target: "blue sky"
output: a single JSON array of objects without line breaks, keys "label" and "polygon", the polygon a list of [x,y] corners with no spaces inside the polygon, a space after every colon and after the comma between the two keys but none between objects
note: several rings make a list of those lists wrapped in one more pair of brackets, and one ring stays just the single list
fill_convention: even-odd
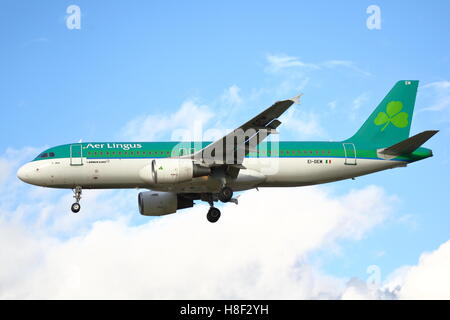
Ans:
[{"label": "blue sky", "polygon": [[[433,149],[434,157],[407,167],[327,185],[327,190],[336,195],[373,185],[381,186],[388,196],[394,196],[394,211],[387,220],[370,231],[360,241],[342,240],[339,254],[320,251],[314,255],[327,273],[341,277],[357,276],[365,280],[367,265],[378,264],[385,276],[400,266],[416,263],[421,253],[434,250],[449,239],[450,207],[448,200],[450,117],[450,45],[448,41],[450,2],[446,1],[245,1],[160,1],[2,1],[0,13],[0,36],[2,43],[0,54],[0,107],[2,118],[0,129],[0,150],[51,146],[79,141],[108,141],[129,138],[125,127],[131,120],[150,115],[169,118],[186,100],[209,107],[208,127],[232,128],[241,124],[275,101],[304,93],[301,103],[290,115],[294,120],[280,128],[282,140],[337,140],[347,138],[355,132],[397,80],[406,79],[421,80],[411,133],[432,129],[442,130],[426,146]],[[66,9],[71,3],[81,7],[81,30],[70,30],[65,26]],[[368,30],[366,7],[376,3],[381,9],[381,30]],[[228,102],[224,98],[234,85],[240,101]],[[163,140],[170,140],[170,131],[155,136]],[[144,218],[136,217],[137,223],[144,223]],[[193,114],[189,122],[199,115]]]}]

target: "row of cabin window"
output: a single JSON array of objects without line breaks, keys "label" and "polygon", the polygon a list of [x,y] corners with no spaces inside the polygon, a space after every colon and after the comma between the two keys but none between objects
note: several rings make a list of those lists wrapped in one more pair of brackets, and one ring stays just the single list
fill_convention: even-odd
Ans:
[{"label": "row of cabin window", "polygon": [[[123,152],[123,154],[120,150],[119,152],[88,152],[88,155],[110,155],[129,155],[134,155],[134,152]],[[168,155],[171,153],[162,151],[160,152],[148,152],[148,153],[144,151],[140,152],[141,151],[136,151],[136,155],[146,155],[146,154],[150,155],[154,154],[155,155],[164,155],[164,154]]]},{"label": "row of cabin window", "polygon": [[[306,150],[285,150],[287,151],[282,150],[278,153],[281,155],[283,155],[287,154],[287,155],[291,154],[295,155],[296,154],[329,154],[332,152],[329,150]],[[271,153],[271,151],[266,151],[266,153],[270,155]],[[258,153],[251,153],[253,155]],[[259,152],[262,153],[264,152]]]},{"label": "row of cabin window", "polygon": [[40,158],[44,158],[53,157],[56,155],[52,152],[48,153],[43,153],[39,155]]},{"label": "row of cabin window", "polygon": [[309,150],[285,150],[287,151],[282,151],[279,153],[284,154],[282,153],[291,154],[289,153],[296,154],[315,154],[329,154],[332,152],[329,150]]},{"label": "row of cabin window", "polygon": [[[287,154],[319,154],[329,154],[332,152],[329,150],[320,150],[322,151],[317,150],[313,151],[314,150],[287,150],[285,151],[280,151],[281,156],[282,155]],[[169,156],[171,152],[166,152],[160,151],[162,152],[148,152],[148,153],[148,155],[153,155],[151,154],[158,155],[165,155]],[[104,153],[102,152],[88,152],[88,155],[103,155]],[[136,155],[146,155],[147,153],[147,152],[143,151],[142,152],[138,151],[136,151]],[[116,153],[117,152],[105,152],[105,156],[106,155],[116,155]],[[123,155],[128,155],[128,154],[132,155],[135,153],[131,152],[123,152]],[[118,151],[117,155],[122,155],[122,151]],[[271,151],[267,151],[267,154],[271,155]],[[54,154],[50,152],[50,156],[54,156]]]}]

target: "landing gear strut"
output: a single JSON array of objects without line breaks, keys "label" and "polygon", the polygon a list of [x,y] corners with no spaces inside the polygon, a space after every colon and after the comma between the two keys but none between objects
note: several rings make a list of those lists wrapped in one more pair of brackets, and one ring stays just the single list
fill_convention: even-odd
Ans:
[{"label": "landing gear strut", "polygon": [[80,211],[81,207],[79,203],[81,199],[82,189],[82,187],[78,186],[73,190],[74,193],[75,203],[72,204],[71,209],[73,213],[76,213]]}]

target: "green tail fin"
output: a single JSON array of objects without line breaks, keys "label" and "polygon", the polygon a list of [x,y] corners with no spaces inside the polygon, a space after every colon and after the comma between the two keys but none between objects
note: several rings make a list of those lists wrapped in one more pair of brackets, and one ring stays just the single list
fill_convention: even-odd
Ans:
[{"label": "green tail fin", "polygon": [[409,136],[418,85],[419,81],[407,80],[397,81],[395,85],[381,102],[375,110],[364,123],[354,136],[345,141],[352,142],[356,144],[367,144],[376,147],[385,147],[390,146],[408,138]]}]

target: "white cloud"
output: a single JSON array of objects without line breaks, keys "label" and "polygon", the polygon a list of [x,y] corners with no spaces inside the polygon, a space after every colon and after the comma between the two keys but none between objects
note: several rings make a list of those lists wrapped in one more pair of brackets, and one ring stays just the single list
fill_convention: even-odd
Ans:
[{"label": "white cloud", "polygon": [[[355,62],[347,60],[330,60],[314,63],[305,62],[295,56],[291,56],[284,54],[266,54],[266,61],[267,64],[265,68],[266,73],[275,78],[278,81],[272,85],[270,89],[265,90],[282,99],[286,99],[287,95],[301,93],[304,89],[311,81],[311,73],[318,71],[329,71],[338,68],[345,68],[359,74],[366,76],[371,76],[369,72],[363,70],[357,66]],[[337,102],[332,102],[331,107],[335,104]]]},{"label": "white cloud", "polygon": [[430,100],[431,101],[429,106],[425,107],[422,111],[439,111],[446,110],[450,108],[450,81],[436,81],[438,82],[433,82],[423,86],[423,88],[431,91],[432,96]]},{"label": "white cloud", "polygon": [[438,249],[429,253],[423,253],[420,258],[418,264],[414,266],[405,266],[400,268],[390,276],[390,280],[387,285],[389,288],[397,288],[397,294],[400,299],[450,299],[450,240],[441,245]]},{"label": "white cloud", "polygon": [[280,118],[283,125],[284,130],[289,130],[295,133],[298,139],[302,139],[312,137],[322,137],[325,135],[325,131],[320,124],[319,121],[318,115],[312,112],[299,112],[294,108],[290,108],[287,113]]},{"label": "white cloud", "polygon": [[8,162],[2,159],[0,159],[0,184],[2,184],[6,179],[10,173],[10,166]]},{"label": "white cloud", "polygon": [[293,74],[288,77],[277,84],[273,90],[276,96],[282,99],[286,99],[291,98],[288,94],[293,94],[297,95],[303,91],[310,81],[310,78],[306,77],[299,76],[299,77]]},{"label": "white cloud", "polygon": [[334,110],[336,108],[337,104],[337,100],[334,100],[330,102],[326,105],[331,109]]},{"label": "white cloud", "polygon": [[290,56],[283,54],[267,54],[266,59],[269,65],[265,71],[272,72],[277,72],[283,69],[290,68],[304,68],[319,69],[320,67],[314,64],[306,63],[302,62],[298,57]]},{"label": "white cloud", "polygon": [[327,69],[332,69],[342,67],[349,69],[357,73],[359,73],[365,76],[369,76],[372,74],[358,67],[355,62],[347,60],[329,60],[321,62],[315,63],[307,63],[302,61],[297,57],[284,54],[267,54],[266,58],[268,65],[265,70],[270,73],[277,73],[286,69],[293,70],[291,69],[304,70],[317,70],[326,68]]},{"label": "white cloud", "polygon": [[354,62],[346,60],[328,60],[330,61],[325,61],[322,65],[329,68],[342,67],[348,68],[349,69],[358,73],[360,73],[366,76],[371,76],[371,73],[364,70],[363,70],[357,66]]},{"label": "white cloud", "polygon": [[362,94],[355,98],[352,102],[352,109],[355,110],[359,110],[363,105],[365,103],[368,101],[368,93],[362,93]]},{"label": "white cloud", "polygon": [[450,299],[450,277],[449,273],[450,267],[450,239],[435,250],[431,252],[422,253],[416,266],[401,266],[387,276],[386,280],[381,284],[372,288],[360,279],[355,278],[350,280],[347,284],[341,296],[342,299],[405,299],[409,300],[413,299],[442,299],[446,300]]},{"label": "white cloud", "polygon": [[201,133],[206,122],[212,118],[214,114],[207,105],[199,105],[190,100],[184,101],[178,111],[169,115],[152,114],[135,118],[128,122],[122,131],[122,136],[127,139],[142,141],[151,141],[164,139],[168,140],[172,138],[177,140],[190,141],[201,138]]},{"label": "white cloud", "polygon": [[[79,224],[79,233],[69,233],[63,239],[50,236],[46,227],[30,228],[9,221],[2,211],[0,221],[0,233],[0,298],[210,298],[338,298],[345,286],[344,281],[324,274],[308,261],[309,254],[335,245],[341,239],[357,240],[384,220],[390,209],[389,198],[382,189],[373,186],[360,190],[354,190],[343,196],[335,196],[326,188],[316,187],[281,189],[265,189],[243,193],[239,205],[229,204],[224,206],[221,221],[214,225],[205,220],[207,205],[201,205],[189,210],[133,226],[126,217],[106,218],[89,224],[87,229]],[[113,204],[123,195],[110,194],[104,201]],[[127,206],[118,205],[117,209],[127,217]],[[100,211],[109,212],[110,207],[98,207]],[[75,215],[66,216],[76,219]],[[79,215],[88,214],[82,211]]]},{"label": "white cloud", "polygon": [[423,86],[425,87],[423,88],[428,88],[445,89],[450,89],[450,81],[436,81],[438,82],[433,82]]},{"label": "white cloud", "polygon": [[237,85],[233,85],[228,88],[225,91],[221,97],[221,101],[230,106],[236,106],[241,104],[242,102],[242,98],[240,95],[241,90]]},{"label": "white cloud", "polygon": [[373,287],[368,286],[366,282],[360,279],[356,278],[351,278],[347,283],[345,288],[342,292],[340,299],[345,300],[390,300],[397,299],[396,290],[390,290],[385,288]]}]

